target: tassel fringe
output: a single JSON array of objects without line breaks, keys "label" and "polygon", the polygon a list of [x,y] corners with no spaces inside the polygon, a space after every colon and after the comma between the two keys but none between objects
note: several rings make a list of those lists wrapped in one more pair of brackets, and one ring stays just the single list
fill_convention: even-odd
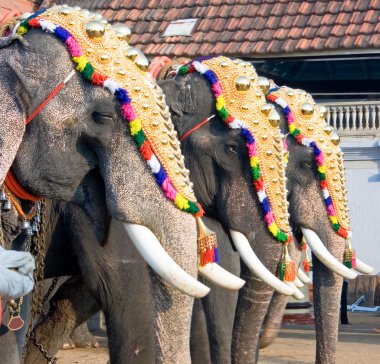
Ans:
[{"label": "tassel fringe", "polygon": [[198,216],[196,219],[199,231],[197,242],[198,244],[198,263],[200,266],[204,266],[209,263],[215,263],[219,261],[219,253],[217,244],[216,233],[208,229]]},{"label": "tassel fringe", "polygon": [[293,282],[295,279],[296,275],[296,271],[295,264],[292,260],[288,252],[288,249],[287,244],[284,244],[284,251],[280,262],[278,266],[278,276],[281,281],[289,282]]},{"label": "tassel fringe", "polygon": [[309,254],[309,250],[305,241],[305,249],[304,247],[305,253],[305,258],[303,262],[303,267],[305,272],[309,272],[313,270],[313,266],[312,261],[310,258]]},{"label": "tassel fringe", "polygon": [[353,249],[352,248],[349,240],[347,240],[346,247],[343,260],[344,260],[344,265],[349,268],[355,269],[356,267],[356,251]]}]

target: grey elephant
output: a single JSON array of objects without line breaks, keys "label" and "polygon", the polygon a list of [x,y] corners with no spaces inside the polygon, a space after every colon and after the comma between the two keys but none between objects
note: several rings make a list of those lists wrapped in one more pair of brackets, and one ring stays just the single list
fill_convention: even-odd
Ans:
[{"label": "grey elephant", "polygon": [[[3,76],[0,82],[2,101],[0,105],[6,139],[1,147],[2,165],[7,170],[14,156],[14,147],[7,149],[10,144],[18,149],[12,167],[14,179],[30,194],[69,201],[78,205],[93,218],[92,222],[95,227],[102,224],[103,212],[91,211],[93,207],[87,197],[86,183],[98,179],[102,181],[108,213],[118,221],[122,221],[133,241],[139,241],[139,233],[144,233],[142,244],[148,244],[145,254],[151,266],[173,285],[192,296],[202,296],[210,290],[195,280],[197,263],[196,228],[194,219],[190,214],[180,211],[163,195],[159,185],[167,181],[163,188],[165,194],[184,210],[195,213],[200,209],[192,200],[192,192],[174,134],[170,132],[170,121],[167,111],[159,106],[160,91],[152,80],[148,78],[129,61],[124,65],[133,73],[131,77],[144,85],[145,103],[136,102],[134,106],[140,115],[144,115],[145,105],[150,102],[149,111],[154,113],[156,122],[169,127],[170,144],[164,143],[175,155],[174,161],[185,175],[176,176],[172,186],[160,173],[162,167],[158,158],[153,159],[152,150],[141,150],[156,177],[147,168],[138,148],[126,130],[125,119],[132,121],[133,111],[130,100],[120,87],[127,72],[118,69],[111,69],[119,83],[94,71],[89,62],[80,53],[79,43],[64,30],[62,19],[66,22],[74,12],[82,14],[81,23],[92,23],[88,13],[62,7],[44,13],[42,19],[38,14],[22,23],[18,29],[19,36],[32,28],[41,28],[56,35],[57,39],[38,30],[30,30],[24,37],[25,43],[12,42],[0,51],[0,66]],[[159,348],[158,361],[189,361],[189,349],[188,344],[192,299],[167,285],[160,279],[154,278],[154,315]],[[63,85],[68,82],[45,106],[25,130],[24,120],[48,97],[52,85]],[[95,85],[106,84],[119,101],[124,101],[122,112],[117,101],[107,91],[86,82],[83,78],[90,78]],[[131,131],[137,142],[143,142],[143,135],[137,122],[131,125]],[[61,40],[67,44],[82,75],[72,72],[72,61]],[[104,26],[96,22],[86,33],[94,37],[94,42],[100,41],[96,26]],[[118,322],[118,310],[109,309],[109,322]],[[185,270],[181,269],[162,248],[159,240],[165,249]],[[99,297],[105,306],[108,298],[104,295]],[[175,348],[169,337],[177,337]],[[154,149],[160,153],[160,145]]]}]

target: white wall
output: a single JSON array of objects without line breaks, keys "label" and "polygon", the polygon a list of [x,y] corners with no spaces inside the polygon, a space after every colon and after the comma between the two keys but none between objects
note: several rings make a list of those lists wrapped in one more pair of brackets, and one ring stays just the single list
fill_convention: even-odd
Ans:
[{"label": "white wall", "polygon": [[380,149],[377,141],[371,141],[365,142],[360,140],[341,144],[345,153],[346,180],[348,192],[348,204],[351,223],[351,229],[353,233],[352,244],[356,251],[359,258],[374,267],[374,274],[380,272]]}]

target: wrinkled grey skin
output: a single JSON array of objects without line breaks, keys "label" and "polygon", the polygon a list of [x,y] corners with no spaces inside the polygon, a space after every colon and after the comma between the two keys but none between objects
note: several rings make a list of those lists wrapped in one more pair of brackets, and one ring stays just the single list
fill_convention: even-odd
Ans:
[{"label": "wrinkled grey skin", "polygon": [[[192,276],[196,276],[196,228],[194,218],[189,214],[180,211],[164,197],[144,162],[119,113],[119,105],[106,91],[85,82],[78,73],[60,92],[58,97],[53,98],[24,132],[23,121],[68,74],[74,67],[64,46],[56,39],[39,31],[30,31],[25,37],[29,46],[14,43],[0,51],[0,69],[1,73],[0,88],[2,99],[0,106],[3,129],[14,146],[22,138],[13,166],[14,172],[18,180],[27,190],[36,195],[69,201],[81,206],[87,215],[93,207],[87,198],[87,192],[82,180],[92,171],[105,185],[107,210],[117,220],[137,223],[149,227],[176,262]],[[190,334],[190,321],[193,300],[165,284],[157,278],[152,278],[153,282],[155,330],[157,337],[158,361],[174,362],[178,361],[189,362],[190,358],[188,339]],[[5,156],[4,149],[9,143],[1,143],[1,161],[13,158],[13,149]],[[110,322],[118,322],[119,311],[110,310]],[[96,217],[92,222],[95,227],[100,224]],[[12,126],[11,130],[6,129],[8,124]],[[177,340],[173,346],[173,337]]]}]

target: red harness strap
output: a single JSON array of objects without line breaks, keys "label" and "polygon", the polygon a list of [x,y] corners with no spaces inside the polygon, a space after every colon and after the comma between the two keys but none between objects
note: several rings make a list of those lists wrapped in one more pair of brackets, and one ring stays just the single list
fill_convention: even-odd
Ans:
[{"label": "red harness strap", "polygon": [[[11,169],[10,169],[7,174],[4,181],[5,186],[16,196],[21,199],[30,201],[37,202],[42,199],[33,195],[26,191],[18,182],[13,173]],[[58,85],[25,121],[25,125],[28,125],[40,112],[46,105],[62,88],[72,77],[76,73],[73,69],[63,82]]]},{"label": "red harness strap", "polygon": [[214,117],[215,117],[215,115],[211,115],[211,116],[205,119],[194,127],[185,133],[180,139],[181,142],[192,133],[201,127]]}]

